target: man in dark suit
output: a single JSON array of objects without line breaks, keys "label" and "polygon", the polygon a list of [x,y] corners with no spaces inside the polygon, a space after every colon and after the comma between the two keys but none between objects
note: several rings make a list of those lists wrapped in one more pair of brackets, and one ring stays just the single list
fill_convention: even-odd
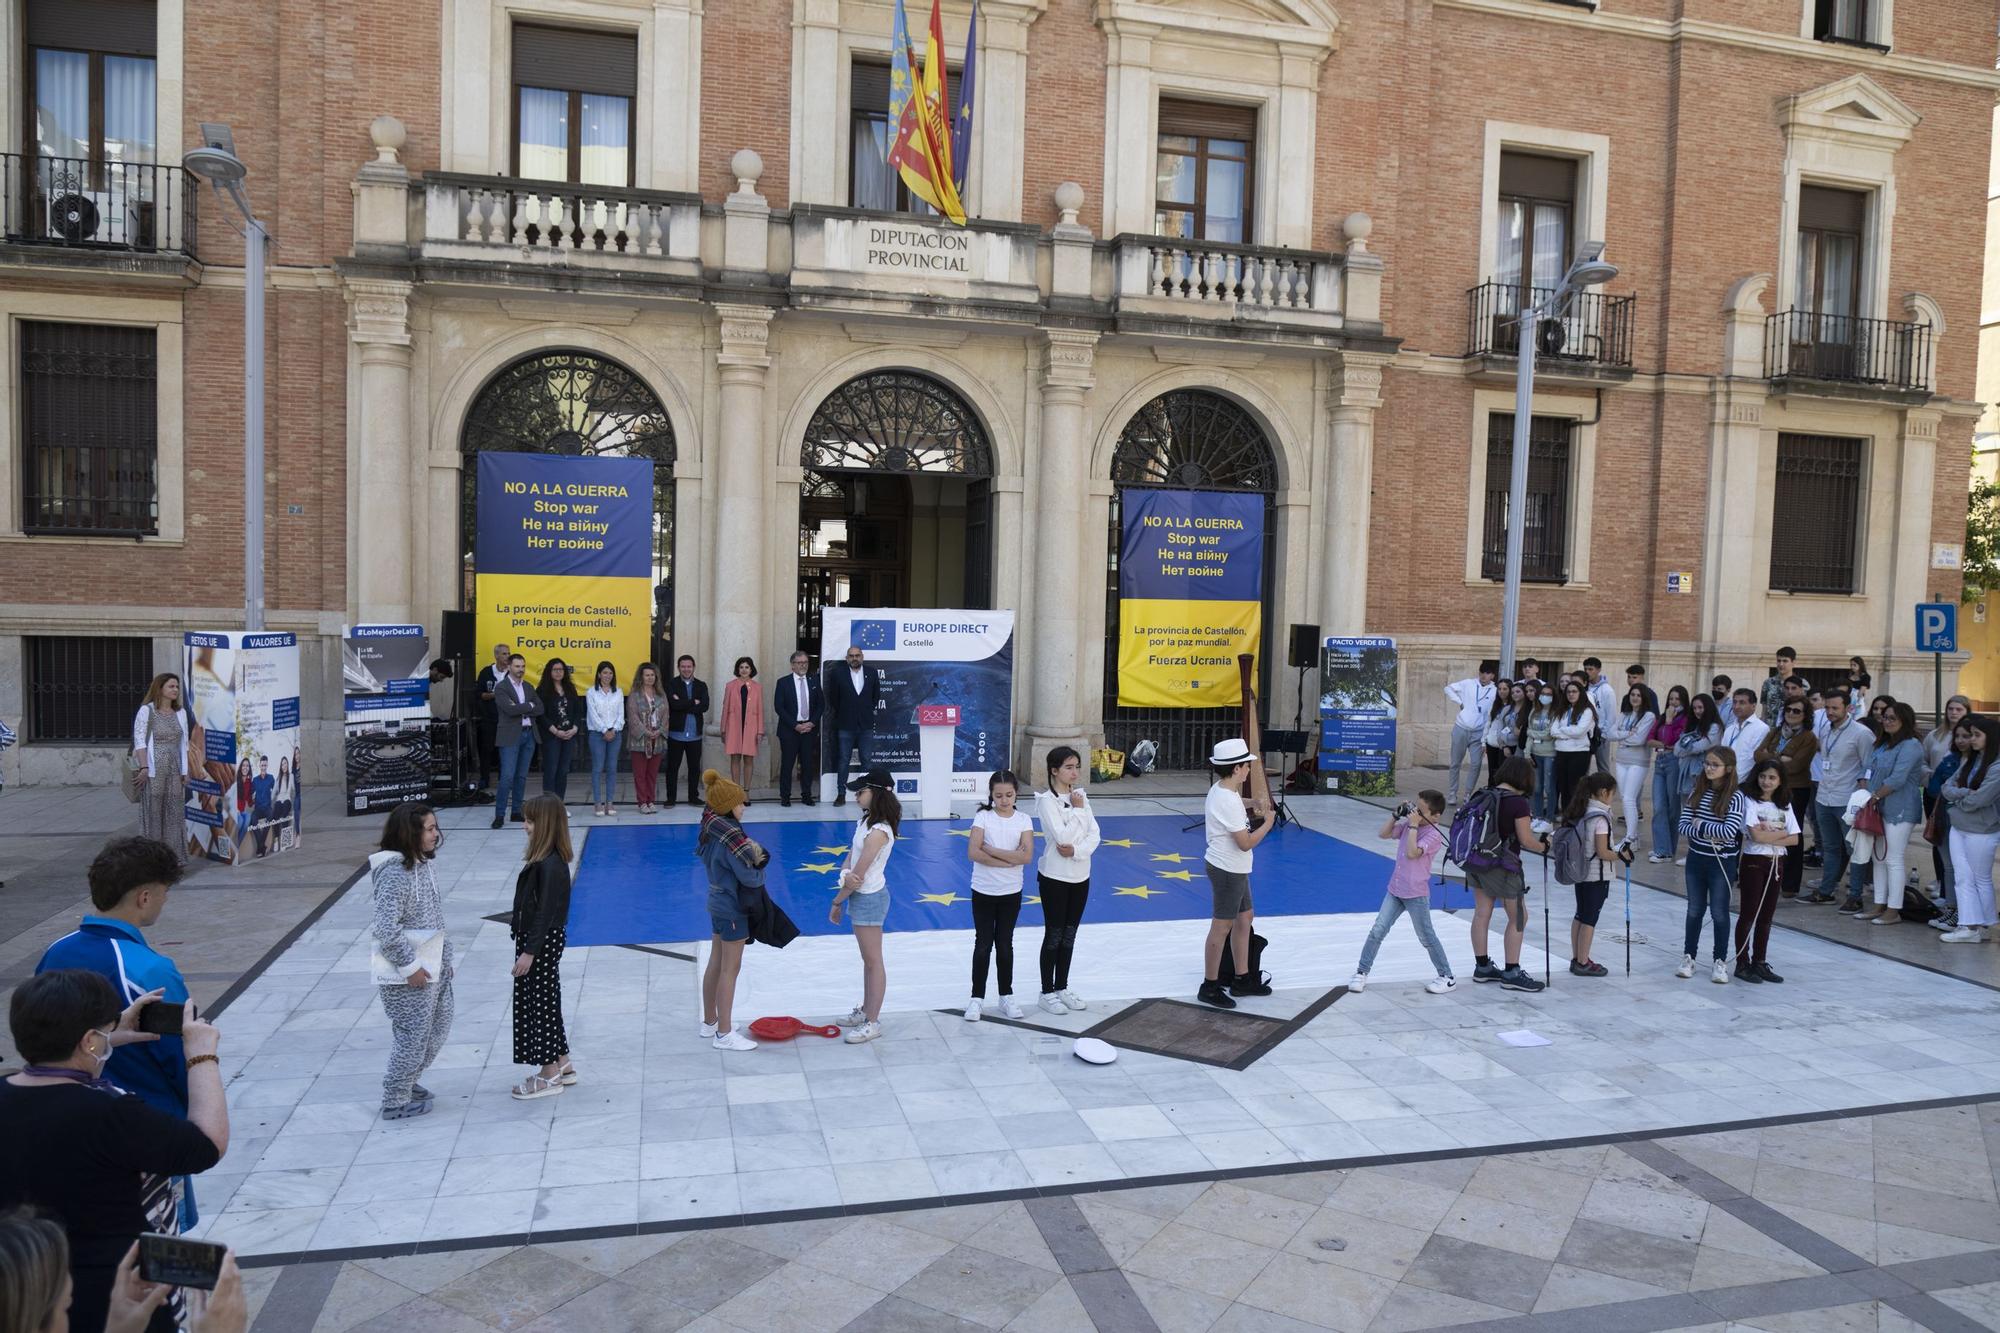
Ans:
[{"label": "man in dark suit", "polygon": [[699,804],[702,766],[702,728],[710,703],[708,685],[695,677],[695,658],[683,654],[677,661],[677,674],[666,689],[669,714],[668,746],[664,782],[664,807],[673,808],[678,767],[684,757],[687,763],[687,791],[690,804]]},{"label": "man in dark suit", "polygon": [[481,670],[476,679],[477,695],[477,743],[479,771],[479,791],[487,791],[490,776],[499,769],[497,742],[498,713],[494,700],[495,682],[508,675],[508,660],[512,652],[510,644],[495,644],[493,652],[493,662]]},{"label": "man in dark suit", "polygon": [[828,665],[825,694],[835,736],[837,784],[835,805],[844,805],[850,754],[859,748],[861,770],[872,768],[872,737],[880,691],[880,678],[876,669],[865,665],[863,651],[857,646],[849,646],[844,666]]},{"label": "man in dark suit", "polygon": [[809,670],[809,656],[802,650],[792,654],[790,674],[774,686],[775,728],[781,751],[779,786],[781,806],[789,806],[794,768],[798,771],[803,802],[808,806],[816,804],[817,754],[819,747],[819,728],[824,712],[824,694],[819,681]]}]

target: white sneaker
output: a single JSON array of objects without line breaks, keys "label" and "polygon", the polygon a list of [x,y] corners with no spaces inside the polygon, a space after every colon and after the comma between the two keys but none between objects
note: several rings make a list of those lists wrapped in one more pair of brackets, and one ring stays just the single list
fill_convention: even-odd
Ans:
[{"label": "white sneaker", "polygon": [[1452,993],[1457,987],[1457,983],[1454,977],[1445,976],[1435,978],[1425,985],[1426,992],[1434,995]]},{"label": "white sneaker", "polygon": [[1649,853],[1647,859],[1649,864],[1658,864],[1666,862],[1669,858],[1663,855],[1655,853]]},{"label": "white sneaker", "polygon": [[718,1034],[718,1024],[714,1023],[704,1022],[699,1025],[699,1037],[703,1039],[714,1039]]},{"label": "white sneaker", "polygon": [[1691,978],[1694,974],[1696,964],[1693,955],[1684,955],[1683,962],[1675,971],[1675,976],[1682,979]]},{"label": "white sneaker", "polygon": [[962,1015],[965,1022],[972,1023],[980,1022],[983,1017],[983,1007],[982,1002],[978,997],[973,997],[965,1004]]},{"label": "white sneaker", "polygon": [[1069,1012],[1059,994],[1054,992],[1047,992],[1040,995],[1038,1005],[1043,1011],[1052,1015],[1062,1015]]},{"label": "white sneaker", "polygon": [[880,1023],[876,1021],[866,1021],[845,1032],[844,1041],[849,1044],[861,1044],[875,1039],[881,1035]]},{"label": "white sneaker", "polygon": [[1946,932],[1940,936],[1941,942],[1983,942],[1985,938],[1984,928],[1969,926],[1961,926]]},{"label": "white sneaker", "polygon": [[1078,1012],[1084,1012],[1087,1007],[1083,999],[1072,990],[1065,989],[1057,993],[1058,997],[1067,1010]]},{"label": "white sneaker", "polygon": [[1348,985],[1349,992],[1358,993],[1364,992],[1367,982],[1367,973],[1356,972]]},{"label": "white sneaker", "polygon": [[843,1028],[852,1028],[864,1025],[868,1022],[864,1009],[857,1004],[843,1019],[839,1020],[838,1025]]},{"label": "white sneaker", "polygon": [[1714,963],[1711,979],[1714,984],[1728,984],[1730,980],[1730,974],[1727,962],[1718,958]]},{"label": "white sneaker", "polygon": [[714,1049],[725,1051],[750,1051],[758,1048],[758,1043],[733,1028],[730,1032],[718,1034],[712,1042]]},{"label": "white sneaker", "polygon": [[1000,998],[1000,1011],[1004,1017],[1014,1020],[1019,1020],[1025,1017],[1025,1013],[1016,999],[1011,995],[1007,995]]},{"label": "white sneaker", "polygon": [[1678,866],[1685,866],[1687,863],[1687,859],[1683,857],[1675,859],[1674,864]]}]

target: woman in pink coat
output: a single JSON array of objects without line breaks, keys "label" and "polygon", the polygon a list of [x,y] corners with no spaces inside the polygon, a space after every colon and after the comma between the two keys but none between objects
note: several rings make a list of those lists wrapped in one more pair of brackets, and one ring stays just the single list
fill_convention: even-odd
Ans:
[{"label": "woman in pink coat", "polygon": [[762,686],[756,679],[757,669],[752,658],[745,656],[736,660],[733,677],[723,688],[719,706],[725,752],[728,756],[731,780],[747,791],[751,789],[756,757],[765,729]]}]

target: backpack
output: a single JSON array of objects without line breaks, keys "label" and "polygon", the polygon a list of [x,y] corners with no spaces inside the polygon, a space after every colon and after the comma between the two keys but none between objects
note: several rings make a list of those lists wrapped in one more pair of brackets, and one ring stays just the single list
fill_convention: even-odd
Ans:
[{"label": "backpack", "polygon": [[1588,830],[1594,816],[1588,814],[1577,824],[1565,824],[1558,828],[1552,840],[1551,851],[1554,878],[1562,885],[1572,886],[1589,880],[1591,864],[1595,858],[1594,837]]},{"label": "backpack", "polygon": [[1502,867],[1508,832],[1499,815],[1501,796],[1496,788],[1488,787],[1475,792],[1454,815],[1448,836],[1445,857],[1449,863],[1470,869],[1489,869]]},{"label": "backpack", "polygon": [[[1262,970],[1261,963],[1268,940],[1260,934],[1252,932],[1246,952],[1248,965],[1246,976],[1267,985],[1272,983],[1270,974]],[[1225,987],[1232,985],[1239,977],[1234,968],[1233,949],[1225,942],[1217,974],[1219,984]]]}]

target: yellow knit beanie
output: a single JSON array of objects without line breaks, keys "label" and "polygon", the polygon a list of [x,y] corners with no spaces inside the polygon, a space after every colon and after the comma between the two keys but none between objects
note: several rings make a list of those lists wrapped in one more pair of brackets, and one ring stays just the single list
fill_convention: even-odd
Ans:
[{"label": "yellow knit beanie", "polygon": [[706,789],[705,802],[708,808],[720,814],[733,814],[737,807],[746,803],[747,795],[741,786],[726,778],[713,769],[704,771],[703,780]]}]

